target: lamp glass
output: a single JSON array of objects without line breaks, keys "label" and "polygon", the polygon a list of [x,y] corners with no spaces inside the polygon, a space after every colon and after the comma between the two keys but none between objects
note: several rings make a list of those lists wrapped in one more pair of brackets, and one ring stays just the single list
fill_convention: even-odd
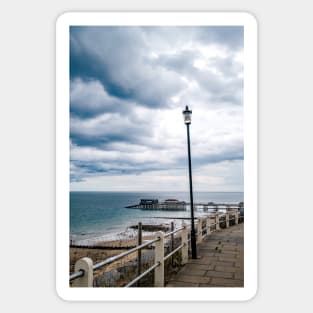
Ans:
[{"label": "lamp glass", "polygon": [[191,124],[191,119],[192,111],[186,110],[184,112],[183,110],[184,120],[185,124]]}]

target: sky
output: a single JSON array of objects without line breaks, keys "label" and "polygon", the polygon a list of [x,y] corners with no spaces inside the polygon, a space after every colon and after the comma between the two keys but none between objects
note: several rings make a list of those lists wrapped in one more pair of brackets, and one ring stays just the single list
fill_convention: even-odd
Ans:
[{"label": "sky", "polygon": [[182,112],[187,104],[192,111],[192,120],[190,131],[193,184],[193,191],[243,191],[243,165],[244,153],[243,130],[243,27],[237,26],[178,27],[92,26],[71,26],[70,31],[70,190],[75,191],[189,191],[188,171],[187,135]]}]

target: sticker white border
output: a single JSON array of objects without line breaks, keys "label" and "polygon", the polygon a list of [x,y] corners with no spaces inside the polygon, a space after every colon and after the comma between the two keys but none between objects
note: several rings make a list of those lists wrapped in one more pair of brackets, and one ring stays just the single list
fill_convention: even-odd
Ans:
[{"label": "sticker white border", "polygon": [[[71,12],[62,14],[57,20],[56,27],[56,289],[59,296],[65,300],[131,301],[153,301],[157,300],[170,301],[221,301],[248,300],[254,297],[257,291],[257,183],[257,21],[251,14],[242,12],[195,12],[191,13],[173,12],[101,12],[79,13]],[[193,288],[140,288],[140,292],[135,288],[69,288],[69,248],[68,244],[69,228],[69,94],[70,87],[69,68],[69,27],[75,25],[103,26],[108,25],[172,26],[220,26],[235,25],[244,26],[244,183],[245,222],[244,227],[244,288],[207,288],[203,287]]]}]

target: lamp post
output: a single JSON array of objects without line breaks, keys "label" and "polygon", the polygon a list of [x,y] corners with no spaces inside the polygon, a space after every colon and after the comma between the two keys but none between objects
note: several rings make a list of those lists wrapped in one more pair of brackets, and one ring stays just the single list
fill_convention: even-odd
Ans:
[{"label": "lamp post", "polygon": [[187,105],[184,111],[183,110],[184,121],[187,127],[187,134],[188,150],[188,154],[189,174],[190,196],[190,200],[191,218],[191,243],[192,259],[197,259],[196,242],[195,230],[194,221],[194,209],[193,202],[192,181],[192,177],[191,162],[190,141],[189,126],[191,123],[191,117],[192,111],[190,111]]}]

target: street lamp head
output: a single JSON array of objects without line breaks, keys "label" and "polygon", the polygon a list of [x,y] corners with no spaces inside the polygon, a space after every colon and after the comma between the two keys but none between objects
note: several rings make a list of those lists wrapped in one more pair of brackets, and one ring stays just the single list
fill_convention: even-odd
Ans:
[{"label": "street lamp head", "polygon": [[191,124],[191,118],[192,112],[193,111],[189,110],[188,106],[186,106],[185,110],[182,112],[184,116],[184,120],[185,124]]}]

